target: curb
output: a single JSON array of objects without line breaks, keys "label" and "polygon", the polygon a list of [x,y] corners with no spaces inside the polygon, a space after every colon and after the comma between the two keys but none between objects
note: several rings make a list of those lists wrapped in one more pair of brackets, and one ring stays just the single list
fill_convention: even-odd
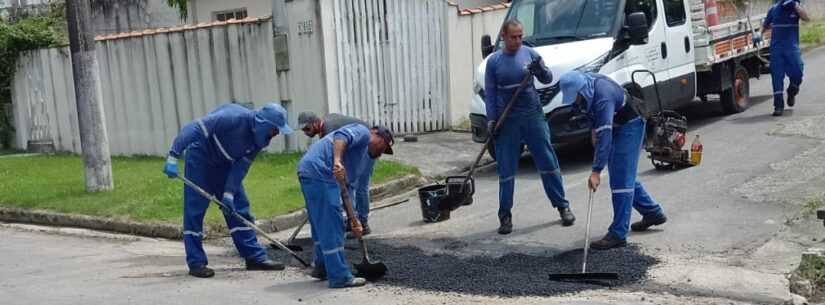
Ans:
[{"label": "curb", "polygon": [[[139,236],[172,239],[182,239],[182,228],[181,224],[159,223],[147,223],[115,218],[93,216],[54,212],[50,211],[0,207],[0,222],[23,223],[65,227],[73,227],[129,234]],[[425,179],[414,175],[408,175],[370,188],[371,201],[375,202],[404,192],[413,187],[424,183]],[[298,225],[306,218],[305,209],[267,219],[257,221],[258,226],[267,232],[278,232]],[[208,239],[218,238],[228,236],[228,229],[222,224],[205,227]]]},{"label": "curb", "polygon": [[42,210],[30,210],[18,208],[6,208],[0,207],[0,221],[20,223],[27,223],[53,226],[76,227],[105,231],[109,231],[149,237],[158,237],[170,239],[182,239],[182,229],[180,225],[163,223],[143,223],[120,219],[54,212]]}]

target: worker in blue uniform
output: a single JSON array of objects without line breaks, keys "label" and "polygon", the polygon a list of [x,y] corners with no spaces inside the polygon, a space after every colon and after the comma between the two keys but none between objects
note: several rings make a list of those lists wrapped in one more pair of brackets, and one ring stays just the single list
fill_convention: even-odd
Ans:
[{"label": "worker in blue uniform", "polygon": [[[312,138],[317,136],[321,138],[328,134],[349,124],[356,123],[368,126],[366,122],[356,118],[335,113],[331,113],[321,118],[312,112],[301,112],[298,117],[298,123],[301,129],[306,136]],[[368,223],[370,204],[369,189],[371,177],[375,163],[375,159],[370,158],[367,162],[366,167],[361,176],[356,180],[352,182],[355,186],[354,197],[353,202],[355,211],[362,226],[362,235],[365,236],[371,234],[371,229]],[[347,238],[353,238],[351,232],[348,233]],[[350,230],[349,225],[346,229]]]},{"label": "worker in blue uniform", "polygon": [[[242,182],[257,154],[268,145],[271,139],[280,133],[289,134],[293,131],[286,123],[286,110],[278,104],[270,103],[257,110],[250,110],[237,104],[224,104],[205,116],[184,126],[173,142],[163,171],[170,179],[178,176],[177,161],[185,153],[185,177],[222,201],[226,207],[235,211],[248,220],[254,221]],[[196,277],[208,278],[214,276],[214,271],[207,267],[208,263],[202,244],[203,235],[203,219],[209,205],[209,200],[187,185],[184,189],[184,198],[183,237],[189,274]],[[246,270],[283,270],[285,265],[270,260],[265,249],[258,243],[255,231],[233,216],[230,211],[224,210],[224,216],[231,236],[238,252],[246,261]]]},{"label": "worker in blue uniform", "polygon": [[[620,85],[603,75],[573,71],[561,75],[559,82],[564,104],[573,104],[574,110],[586,114],[592,122],[592,131],[595,153],[591,174],[588,180],[588,187],[595,193],[601,182],[601,173],[607,165],[612,196],[614,217],[607,234],[601,239],[592,243],[592,248],[602,250],[625,246],[629,227],[636,231],[643,231],[652,226],[664,224],[667,219],[660,205],[655,202],[637,179],[637,167],[645,130],[645,122],[638,109],[632,105],[633,100]],[[636,222],[630,227],[631,207],[636,209],[643,217],[641,221]]]},{"label": "worker in blue uniform", "polygon": [[778,0],[769,10],[763,24],[763,31],[772,30],[770,45],[770,68],[773,86],[774,106],[773,116],[781,116],[784,110],[785,102],[783,98],[785,77],[789,77],[790,83],[787,89],[787,107],[794,107],[796,96],[799,92],[803,77],[803,65],[799,43],[799,20],[809,21],[809,16],[798,0]]},{"label": "worker in blue uniform", "polygon": [[506,47],[490,55],[487,60],[485,74],[485,99],[488,131],[494,139],[499,183],[499,208],[498,215],[500,223],[498,234],[508,234],[512,232],[512,210],[515,182],[515,177],[521,152],[522,143],[526,144],[532,155],[543,184],[545,193],[551,203],[559,212],[563,226],[572,226],[575,220],[568,201],[565,196],[560,168],[550,140],[550,131],[539,101],[537,93],[532,82],[521,92],[498,131],[494,131],[494,127],[520,83],[530,71],[541,82],[547,84],[553,80],[551,72],[544,64],[539,54],[530,48],[522,45],[523,27],[519,21],[511,19],[504,22],[500,34]]},{"label": "worker in blue uniform", "polygon": [[[343,209],[339,181],[354,181],[363,175],[371,159],[376,159],[383,154],[392,154],[393,135],[386,127],[377,126],[370,129],[360,123],[353,123],[342,127],[326,135],[310,147],[298,164],[298,176],[305,201],[311,228],[311,233],[315,246],[314,269],[310,275],[321,280],[328,279],[329,288],[339,288],[361,286],[366,282],[364,278],[353,276],[344,255],[344,228],[342,216]],[[362,237],[362,226],[355,215],[349,215],[354,237]],[[347,185],[350,192],[353,185]]]}]

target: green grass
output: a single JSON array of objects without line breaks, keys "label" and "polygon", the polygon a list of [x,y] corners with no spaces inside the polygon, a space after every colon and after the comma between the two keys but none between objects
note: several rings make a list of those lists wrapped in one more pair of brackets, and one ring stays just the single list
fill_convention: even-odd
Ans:
[{"label": "green grass", "polygon": [[804,22],[801,24],[800,41],[804,47],[810,47],[820,45],[825,43],[825,19],[821,19],[819,20],[813,20],[810,22]]},{"label": "green grass", "polygon": [[[168,179],[161,171],[164,159],[156,157],[114,157],[112,161],[115,184],[115,191],[100,193],[85,193],[82,158],[76,155],[59,154],[0,159],[0,195],[0,206],[50,210],[60,212],[120,218],[148,222],[180,223],[182,215],[182,183],[177,180]],[[296,167],[301,155],[293,152],[292,154],[264,154],[257,158],[243,184],[250,199],[253,212],[259,220],[301,209],[304,205],[296,175]],[[375,168],[372,183],[376,184],[411,173],[419,173],[416,168],[389,161],[379,161]],[[211,207],[206,217],[207,224],[211,225],[223,223],[222,216],[218,209]]]}]

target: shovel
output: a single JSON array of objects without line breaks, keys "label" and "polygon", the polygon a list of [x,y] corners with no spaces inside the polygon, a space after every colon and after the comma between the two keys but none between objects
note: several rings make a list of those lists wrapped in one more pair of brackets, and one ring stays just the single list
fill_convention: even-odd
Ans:
[{"label": "shovel", "polygon": [[231,209],[215,197],[207,192],[191,181],[182,176],[176,176],[188,186],[190,187],[206,198],[220,206],[223,211],[231,211],[231,214],[246,225],[252,228],[261,236],[279,248],[289,253],[305,267],[310,267],[310,265],[294,252],[280,242],[273,238],[252,222],[241,215],[233,209]]},{"label": "shovel", "polygon": [[[388,269],[386,265],[381,262],[371,262],[369,256],[366,243],[362,237],[358,237],[359,242],[363,256],[361,263],[354,266],[357,271],[357,275],[371,281],[374,281],[379,279],[385,275]],[[338,181],[341,192],[341,197],[348,217],[354,222],[353,227],[360,226],[357,222],[350,197],[345,179],[339,179]]]},{"label": "shovel", "polygon": [[548,275],[550,280],[559,281],[579,281],[602,280],[615,280],[619,279],[618,273],[601,273],[587,272],[587,261],[590,239],[590,226],[592,210],[593,191],[589,191],[588,208],[586,223],[585,242],[582,265],[582,269],[581,273],[557,273]]}]

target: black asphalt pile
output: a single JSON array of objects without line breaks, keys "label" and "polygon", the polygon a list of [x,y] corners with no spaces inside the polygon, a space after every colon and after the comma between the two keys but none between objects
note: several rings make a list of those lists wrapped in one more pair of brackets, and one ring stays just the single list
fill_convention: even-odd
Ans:
[{"label": "black asphalt pile", "polygon": [[[540,256],[510,253],[500,257],[479,256],[470,258],[460,258],[452,255],[438,254],[426,254],[418,248],[408,246],[396,247],[383,243],[379,240],[369,240],[368,244],[372,261],[381,261],[388,266],[389,272],[378,284],[406,287],[441,292],[450,292],[489,296],[513,297],[518,296],[548,296],[600,288],[621,286],[640,282],[645,279],[647,270],[658,261],[654,258],[643,254],[633,245],[624,248],[590,252],[588,262],[588,272],[614,272],[619,274],[620,280],[593,282],[564,282],[550,281],[547,275],[551,273],[576,273],[581,271],[582,249],[574,250],[551,256]],[[360,263],[362,257],[360,251],[356,250],[357,244],[350,240],[347,244],[347,258],[353,263]],[[308,243],[300,254],[311,261],[312,253],[311,247]],[[278,251],[276,256],[289,263],[288,255]],[[297,265],[293,260],[290,264]]]}]

